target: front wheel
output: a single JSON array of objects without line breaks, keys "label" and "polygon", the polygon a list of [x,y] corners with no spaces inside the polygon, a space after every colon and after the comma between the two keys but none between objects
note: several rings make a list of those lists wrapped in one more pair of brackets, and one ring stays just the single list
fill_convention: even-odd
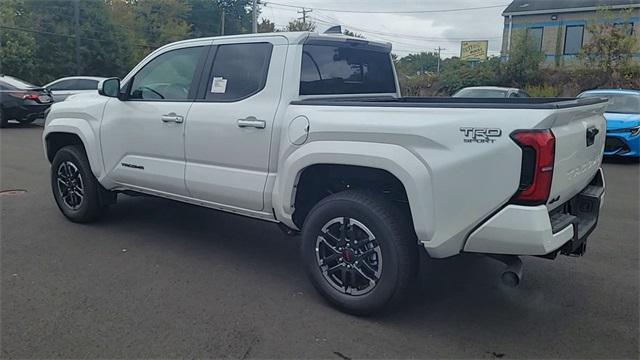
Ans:
[{"label": "front wheel", "polygon": [[55,200],[59,208],[66,218],[74,222],[86,223],[97,220],[102,211],[99,197],[100,185],[92,172],[83,148],[77,145],[70,145],[62,148],[56,153],[51,166],[51,186]]},{"label": "front wheel", "polygon": [[402,299],[405,295],[416,272],[418,257],[417,241],[410,222],[405,213],[395,204],[374,193],[356,190],[351,190],[332,195],[320,201],[310,212],[306,219],[302,232],[302,254],[307,272],[315,288],[331,303],[346,312],[363,315],[378,311]]}]

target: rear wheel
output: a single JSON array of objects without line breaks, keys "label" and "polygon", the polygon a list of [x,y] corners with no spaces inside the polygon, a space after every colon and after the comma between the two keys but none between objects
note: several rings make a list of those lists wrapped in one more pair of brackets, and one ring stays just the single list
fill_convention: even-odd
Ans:
[{"label": "rear wheel", "polygon": [[56,153],[51,166],[51,184],[54,197],[57,204],[62,213],[70,220],[74,222],[89,222],[97,220],[102,210],[99,197],[100,185],[92,172],[83,148],[77,145],[70,145],[62,148]]},{"label": "rear wheel", "polygon": [[351,190],[332,195],[320,201],[310,212],[303,227],[302,236],[302,254],[307,272],[315,288],[331,303],[346,312],[357,314],[368,314],[382,309],[404,297],[416,272],[418,257],[417,241],[411,225],[406,216],[395,204],[374,193],[356,190]]}]

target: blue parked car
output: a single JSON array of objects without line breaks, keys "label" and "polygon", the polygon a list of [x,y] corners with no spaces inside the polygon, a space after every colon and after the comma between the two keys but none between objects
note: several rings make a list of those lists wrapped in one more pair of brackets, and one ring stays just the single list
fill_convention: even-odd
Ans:
[{"label": "blue parked car", "polygon": [[603,97],[609,100],[607,109],[604,115],[607,121],[607,134],[604,155],[611,156],[640,157],[640,90],[607,89],[588,90],[578,95],[578,98],[589,97]]}]

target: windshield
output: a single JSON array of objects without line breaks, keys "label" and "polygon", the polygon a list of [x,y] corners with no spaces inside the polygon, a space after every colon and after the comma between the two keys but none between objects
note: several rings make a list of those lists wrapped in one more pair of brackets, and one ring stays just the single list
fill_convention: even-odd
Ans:
[{"label": "windshield", "polygon": [[580,98],[591,97],[600,97],[609,99],[606,112],[613,113],[619,113],[640,114],[640,96],[631,94],[613,93],[605,93],[592,92],[579,95]]},{"label": "windshield", "polygon": [[34,85],[10,76],[2,76],[1,75],[0,80],[11,86],[22,89],[27,88],[32,88],[37,86]]},{"label": "windshield", "polygon": [[508,95],[506,90],[492,89],[462,89],[452,96],[455,97],[461,97],[484,98],[504,98]]}]

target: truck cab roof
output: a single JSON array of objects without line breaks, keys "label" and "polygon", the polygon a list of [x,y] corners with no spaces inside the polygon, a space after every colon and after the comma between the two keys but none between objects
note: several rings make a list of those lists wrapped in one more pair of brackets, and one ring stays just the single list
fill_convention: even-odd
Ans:
[{"label": "truck cab roof", "polygon": [[179,41],[165,45],[159,49],[173,45],[206,40],[216,41],[217,40],[227,40],[256,39],[276,36],[280,36],[286,39],[289,44],[302,44],[309,41],[318,40],[343,41],[355,41],[384,48],[390,51],[392,46],[390,42],[373,41],[341,34],[323,34],[315,32],[305,31],[301,31],[299,32],[281,32],[259,33],[232,35],[228,35],[189,39]]}]

